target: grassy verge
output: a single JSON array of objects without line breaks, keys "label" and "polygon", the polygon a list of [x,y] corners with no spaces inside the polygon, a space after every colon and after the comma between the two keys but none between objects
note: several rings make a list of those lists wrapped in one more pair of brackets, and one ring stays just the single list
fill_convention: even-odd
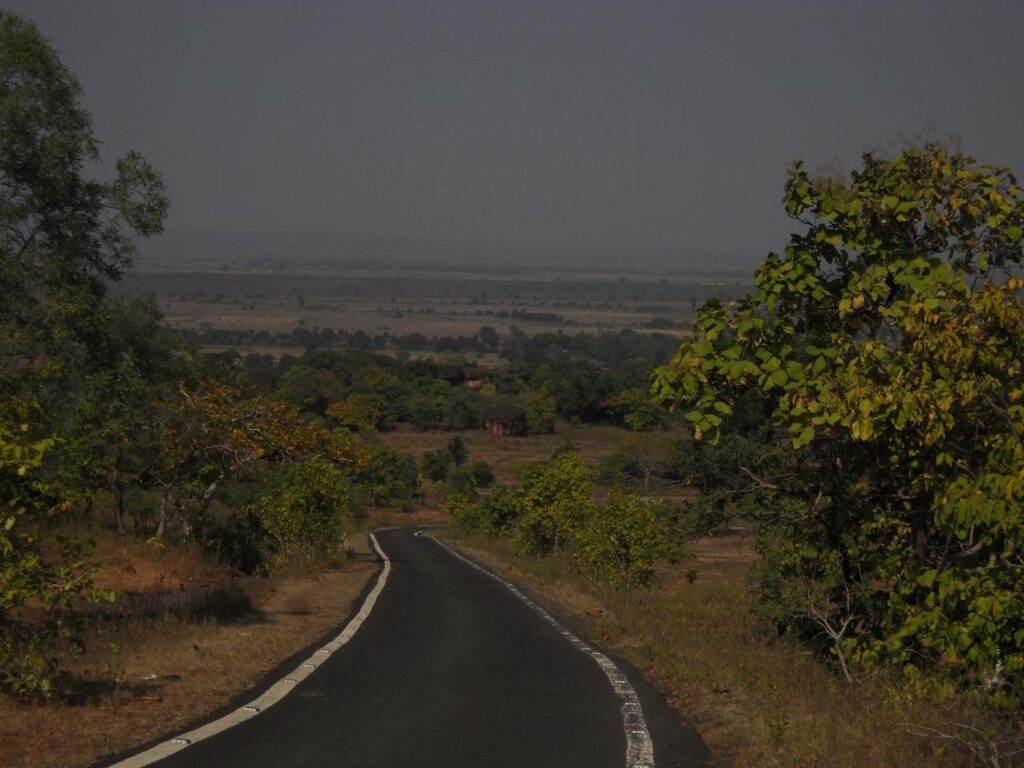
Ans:
[{"label": "grassy verge", "polygon": [[792,641],[775,638],[756,618],[745,576],[753,557],[748,543],[740,539],[713,540],[697,545],[697,559],[660,573],[657,584],[645,595],[627,603],[620,594],[594,588],[577,575],[568,558],[527,559],[514,554],[506,541],[448,531],[444,535],[473,558],[526,588],[583,636],[635,665],[664,690],[672,703],[695,725],[711,749],[717,766],[799,768],[893,768],[983,765],[966,761],[963,749],[948,739],[924,739],[909,732],[907,724],[943,728],[949,713],[901,692],[886,679],[878,678],[850,688]]},{"label": "grassy verge", "polygon": [[[214,565],[177,548],[155,553],[150,548],[136,547],[108,557],[100,581],[115,588],[144,587],[133,595],[143,599],[142,609],[87,618],[87,654],[67,661],[75,682],[72,695],[44,705],[23,705],[0,696],[0,766],[69,767],[90,765],[101,758],[174,731],[218,709],[255,684],[278,665],[343,622],[377,567],[369,562],[352,561],[337,570],[314,576],[296,575],[263,579],[225,580]],[[167,599],[176,595],[191,595],[187,601]]]}]

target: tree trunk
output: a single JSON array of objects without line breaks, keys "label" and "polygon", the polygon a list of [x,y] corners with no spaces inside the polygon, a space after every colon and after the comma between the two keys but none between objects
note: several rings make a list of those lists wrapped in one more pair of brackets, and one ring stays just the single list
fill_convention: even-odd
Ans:
[{"label": "tree trunk", "polygon": [[108,487],[114,499],[114,511],[117,533],[122,535],[125,533],[124,520],[125,513],[124,506],[124,494],[122,485],[120,481],[118,469],[116,461],[108,467]]},{"label": "tree trunk", "polygon": [[167,511],[168,504],[170,503],[173,486],[168,485],[165,489],[162,497],[158,515],[158,525],[156,535],[156,539],[162,539],[164,536],[168,518]]},{"label": "tree trunk", "polygon": [[203,494],[200,500],[200,504],[194,522],[194,529],[198,531],[201,537],[204,528],[206,515],[213,498],[224,479],[224,475],[222,474],[208,485]]}]

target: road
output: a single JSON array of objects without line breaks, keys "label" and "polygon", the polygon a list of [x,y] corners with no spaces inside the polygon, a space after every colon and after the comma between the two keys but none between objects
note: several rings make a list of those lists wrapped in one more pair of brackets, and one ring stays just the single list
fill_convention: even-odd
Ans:
[{"label": "road", "polygon": [[[251,768],[348,767],[469,768],[618,767],[698,768],[706,763],[706,750],[696,735],[638,674],[577,640],[521,593],[430,538],[399,529],[377,533],[379,547],[390,562],[382,587],[362,612],[363,622],[345,644],[323,659],[281,699],[258,714],[245,713],[239,723],[192,744],[157,762],[149,763],[163,747],[116,764],[125,766],[151,764],[164,768]],[[285,683],[280,680],[262,695],[270,696]]]}]

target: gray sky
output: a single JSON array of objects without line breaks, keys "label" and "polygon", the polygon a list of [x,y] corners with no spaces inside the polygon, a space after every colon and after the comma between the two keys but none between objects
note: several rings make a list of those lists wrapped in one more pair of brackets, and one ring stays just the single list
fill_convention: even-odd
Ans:
[{"label": "gray sky", "polygon": [[164,173],[172,198],[171,229],[323,229],[483,241],[616,244],[718,251],[753,259],[782,246],[791,227],[780,206],[785,167],[798,156],[814,167],[836,156],[850,168],[863,150],[934,125],[940,134],[958,133],[971,154],[1024,173],[1024,101],[1022,97],[1024,2],[655,2],[639,0],[624,3],[496,0],[460,3],[214,1],[0,0],[1,6],[33,18],[80,79],[108,160],[138,148]]}]

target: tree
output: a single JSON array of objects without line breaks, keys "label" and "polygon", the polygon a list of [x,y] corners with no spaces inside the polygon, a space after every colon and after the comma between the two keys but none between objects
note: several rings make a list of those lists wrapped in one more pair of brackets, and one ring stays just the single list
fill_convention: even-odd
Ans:
[{"label": "tree", "polygon": [[478,460],[470,463],[467,468],[477,484],[479,488],[487,488],[491,486],[495,480],[495,473],[492,466],[488,463],[482,460]]},{"label": "tree", "polygon": [[521,483],[516,489],[516,505],[521,511],[514,528],[515,547],[522,553],[537,556],[543,556],[558,551],[571,541],[576,531],[591,515],[594,508],[589,470],[577,452],[567,451],[555,456],[548,465],[535,464],[527,468]]},{"label": "tree", "polygon": [[677,562],[684,551],[680,531],[675,522],[676,516],[670,504],[654,500],[650,497],[624,493],[612,489],[607,504],[598,508],[575,535],[575,550],[577,559],[591,576],[602,583],[625,589],[628,597],[633,588],[649,586],[654,576],[654,566],[660,561]]},{"label": "tree", "polygon": [[556,419],[556,403],[554,398],[545,392],[536,392],[522,397],[522,404],[526,415],[527,429],[530,434],[551,434],[554,430]]},{"label": "tree", "polygon": [[447,450],[455,466],[460,467],[468,460],[469,452],[462,437],[459,434],[448,439]]},{"label": "tree", "polygon": [[334,438],[322,428],[301,418],[295,405],[245,393],[232,385],[207,380],[197,389],[182,387],[177,398],[169,406],[165,429],[160,480],[162,491],[157,536],[162,537],[169,522],[172,506],[181,517],[184,530],[189,534],[196,525],[202,525],[205,513],[220,486],[227,480],[269,461],[297,460],[315,453],[339,464],[362,464],[366,457],[341,435]]},{"label": "tree", "polygon": [[135,253],[131,233],[146,237],[159,233],[168,205],[161,179],[136,151],[116,162],[114,180],[101,182],[84,176],[84,168],[101,160],[88,115],[79,104],[80,86],[32,24],[11,13],[0,11],[0,255],[0,387],[8,391],[24,379],[57,378],[74,368],[63,362],[90,343],[91,318],[104,293],[103,279],[117,278]]},{"label": "tree", "polygon": [[500,344],[501,340],[500,336],[496,330],[491,326],[482,326],[479,330],[477,335],[481,342],[490,350],[496,350]]},{"label": "tree", "polygon": [[400,453],[386,446],[371,446],[365,450],[368,454],[365,466],[355,465],[350,470],[355,486],[368,496],[371,504],[393,504],[401,508],[408,508],[420,484],[419,471],[414,457],[408,453]]},{"label": "tree", "polygon": [[486,404],[485,398],[478,393],[467,389],[454,389],[445,400],[443,414],[440,426],[447,430],[462,430],[478,428],[482,425],[484,411]]},{"label": "tree", "polygon": [[[1023,259],[1024,191],[1007,170],[978,164],[960,151],[926,143],[889,159],[869,154],[850,179],[811,178],[799,163],[790,171],[785,196],[787,209],[803,226],[783,255],[770,254],[757,271],[755,292],[729,307],[711,301],[701,309],[694,334],[658,373],[654,391],[664,400],[685,410],[697,436],[713,440],[728,428],[737,403],[750,398],[761,401],[773,424],[776,450],[763,452],[761,465],[736,467],[747,480],[747,493],[762,503],[760,547],[766,557],[765,606],[813,585],[818,601],[841,607],[854,629],[831,646],[841,662],[868,667],[890,661],[915,678],[930,676],[980,692],[998,704],[1018,706],[1024,678],[1024,532],[1022,467],[1024,457],[1024,312],[1018,296],[1024,284],[1013,275]],[[819,632],[805,605],[781,612],[780,620],[797,629]]]},{"label": "tree", "polygon": [[340,426],[354,431],[365,432],[372,432],[376,430],[385,430],[390,428],[394,420],[393,414],[389,411],[387,403],[383,397],[375,394],[352,394],[343,400],[332,404],[326,409],[325,415],[336,422]]},{"label": "tree", "polygon": [[353,528],[349,507],[349,490],[345,474],[333,463],[320,455],[286,465],[282,478],[271,494],[263,497],[257,505],[257,513],[265,529],[279,546],[278,565],[291,561],[313,561],[326,557],[337,557],[343,554],[347,533]]},{"label": "tree", "polygon": [[435,483],[441,482],[446,478],[453,463],[452,454],[447,450],[438,450],[425,452],[422,457],[420,463],[422,474]]},{"label": "tree", "polygon": [[639,432],[650,431],[663,425],[663,413],[651,400],[649,391],[638,387],[633,387],[622,390],[605,401],[605,407],[620,418],[629,429]]},{"label": "tree", "polygon": [[[4,522],[0,540],[0,686],[25,696],[52,692],[61,654],[78,644],[63,615],[76,595],[100,596],[91,586],[91,570],[82,546],[71,540],[62,542],[56,558],[36,541],[49,513],[64,513],[69,506],[59,489],[42,481],[60,473],[47,466],[56,454],[54,430],[72,410],[83,378],[118,369],[105,362],[103,352],[111,337],[104,327],[105,280],[116,279],[135,253],[131,235],[146,237],[159,233],[168,204],[161,179],[137,152],[117,160],[112,181],[90,179],[84,171],[101,160],[88,115],[79,103],[80,87],[32,23],[0,10],[0,409],[0,509]],[[23,610],[27,604],[44,614],[40,621],[26,621]],[[34,414],[33,427],[20,428],[28,412]]]},{"label": "tree", "polygon": [[97,312],[99,332],[106,341],[102,346],[102,359],[96,360],[79,382],[72,413],[62,426],[65,436],[59,452],[61,469],[66,483],[87,494],[105,487],[112,495],[115,523],[119,533],[124,533],[125,511],[125,491],[129,484],[142,482],[157,463],[160,451],[158,430],[159,408],[155,402],[170,395],[172,377],[182,372],[183,367],[175,354],[178,347],[177,336],[164,325],[158,312],[146,302],[109,300]]}]

